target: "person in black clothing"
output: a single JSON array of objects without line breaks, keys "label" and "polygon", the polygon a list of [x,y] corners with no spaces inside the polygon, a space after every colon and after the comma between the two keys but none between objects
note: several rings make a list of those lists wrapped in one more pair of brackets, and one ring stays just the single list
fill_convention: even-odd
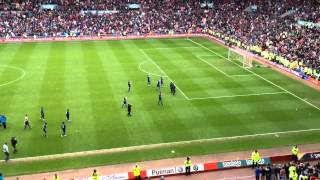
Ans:
[{"label": "person in black clothing", "polygon": [[156,88],[159,92],[161,88],[161,81],[159,79],[157,82]]},{"label": "person in black clothing", "polygon": [[159,104],[163,105],[163,100],[162,93],[160,91],[158,98],[158,105],[161,105]]},{"label": "person in black clothing", "polygon": [[128,84],[128,92],[131,92],[132,83],[129,79]]},{"label": "person in black clothing", "polygon": [[128,104],[127,97],[124,97],[123,101],[122,108],[127,107],[127,102]]},{"label": "person in black clothing", "polygon": [[162,76],[161,75],[160,81],[162,87],[164,84],[164,80]]},{"label": "person in black clothing", "polygon": [[61,137],[66,136],[67,136],[66,133],[66,126],[64,122],[62,122],[61,127],[62,132]]},{"label": "person in black clothing", "polygon": [[46,137],[47,137],[47,124],[48,123],[44,122],[43,127],[43,136]]},{"label": "person in black clothing", "polygon": [[170,82],[170,91],[172,95],[175,95],[176,91],[176,88],[173,82]]},{"label": "person in black clothing", "polygon": [[17,153],[18,152],[16,147],[18,142],[16,138],[14,137],[12,137],[11,140],[11,144],[13,148],[13,153]]},{"label": "person in black clothing", "polygon": [[40,118],[41,120],[45,120],[45,116],[44,109],[45,108],[41,107],[40,114],[41,117]]},{"label": "person in black clothing", "polygon": [[128,112],[128,116],[131,116],[132,106],[131,104],[128,104],[127,108]]},{"label": "person in black clothing", "polygon": [[147,83],[149,87],[151,84],[151,78],[149,74],[148,74],[147,79]]},{"label": "person in black clothing", "polygon": [[67,109],[66,114],[66,120],[69,121],[70,121],[70,113],[69,109]]}]

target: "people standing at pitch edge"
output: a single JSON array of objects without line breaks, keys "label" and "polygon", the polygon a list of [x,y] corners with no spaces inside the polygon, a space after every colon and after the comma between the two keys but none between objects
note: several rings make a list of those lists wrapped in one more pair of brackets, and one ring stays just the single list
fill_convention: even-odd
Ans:
[{"label": "people standing at pitch edge", "polygon": [[69,121],[70,121],[70,113],[69,109],[67,109],[66,114],[66,120]]},{"label": "people standing at pitch edge", "polygon": [[41,107],[40,114],[40,119],[44,121],[45,120],[45,116],[44,109],[45,108]]},{"label": "people standing at pitch edge", "polygon": [[60,177],[56,174],[55,173],[53,180],[61,180]]},{"label": "people standing at pitch edge", "polygon": [[259,154],[258,150],[254,150],[251,155],[252,164],[252,168],[253,168],[257,167],[260,160],[261,159]]},{"label": "people standing at pitch edge", "polygon": [[11,144],[13,148],[13,152],[14,154],[18,152],[17,149],[17,147],[16,147],[18,143],[17,139],[14,137],[12,137],[11,140]]},{"label": "people standing at pitch edge", "polygon": [[128,92],[131,92],[132,84],[131,80],[128,80]]},{"label": "people standing at pitch edge", "polygon": [[92,180],[98,180],[99,179],[98,174],[96,169],[94,169],[93,172],[92,176]]},{"label": "people standing at pitch edge", "polygon": [[147,85],[150,86],[151,86],[151,78],[149,74],[147,76]]},{"label": "people standing at pitch edge", "polygon": [[3,145],[2,150],[4,154],[5,158],[5,162],[8,162],[9,160],[10,153],[9,152],[9,148],[7,144],[7,143],[6,141]]},{"label": "people standing at pitch edge", "polygon": [[291,150],[292,156],[292,160],[295,162],[299,161],[298,160],[299,149],[298,148],[296,144],[295,146],[293,146]]},{"label": "people standing at pitch edge", "polygon": [[122,108],[127,107],[128,103],[127,97],[124,97],[123,100]]},{"label": "people standing at pitch edge", "polygon": [[136,164],[134,168],[133,169],[133,174],[135,179],[137,180],[141,180],[141,167],[140,169],[139,165]]},{"label": "people standing at pitch edge", "polygon": [[127,115],[130,117],[131,116],[132,106],[132,105],[128,103],[127,109],[128,113]]},{"label": "people standing at pitch edge", "polygon": [[65,122],[62,122],[61,125],[61,133],[62,131],[61,137],[67,136],[66,131],[66,126]]},{"label": "people standing at pitch edge", "polygon": [[185,175],[187,176],[191,175],[191,167],[192,165],[190,157],[187,157],[184,163],[185,169]]},{"label": "people standing at pitch edge", "polygon": [[161,105],[159,104],[163,105],[163,99],[161,91],[158,96],[158,105]]},{"label": "people standing at pitch edge", "polygon": [[31,129],[30,122],[27,114],[25,114],[24,121],[24,129],[28,128]]},{"label": "people standing at pitch edge", "polygon": [[43,127],[43,136],[46,137],[47,137],[47,122],[44,122]]}]

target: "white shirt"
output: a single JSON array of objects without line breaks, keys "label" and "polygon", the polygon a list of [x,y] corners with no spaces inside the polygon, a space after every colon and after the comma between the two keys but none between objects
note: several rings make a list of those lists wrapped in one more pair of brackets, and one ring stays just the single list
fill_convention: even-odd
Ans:
[{"label": "white shirt", "polygon": [[4,154],[5,152],[9,153],[9,150],[8,145],[4,144],[3,146],[3,150]]}]

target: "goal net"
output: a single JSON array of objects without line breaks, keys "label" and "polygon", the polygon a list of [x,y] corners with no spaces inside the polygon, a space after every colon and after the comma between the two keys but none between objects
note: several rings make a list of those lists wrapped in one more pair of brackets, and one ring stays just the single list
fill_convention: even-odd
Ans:
[{"label": "goal net", "polygon": [[236,61],[241,63],[244,68],[251,68],[253,67],[252,60],[249,56],[242,55],[233,51],[233,50],[229,48],[228,51],[228,60],[232,61]]}]

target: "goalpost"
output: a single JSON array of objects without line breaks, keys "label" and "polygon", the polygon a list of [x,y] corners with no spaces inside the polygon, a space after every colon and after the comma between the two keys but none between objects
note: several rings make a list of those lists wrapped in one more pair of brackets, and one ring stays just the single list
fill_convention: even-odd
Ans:
[{"label": "goalpost", "polygon": [[247,68],[249,69],[253,67],[252,60],[249,56],[242,55],[238,53],[234,52],[235,51],[230,48],[228,50],[228,60],[233,61],[237,61],[241,63],[243,67],[243,68]]}]

